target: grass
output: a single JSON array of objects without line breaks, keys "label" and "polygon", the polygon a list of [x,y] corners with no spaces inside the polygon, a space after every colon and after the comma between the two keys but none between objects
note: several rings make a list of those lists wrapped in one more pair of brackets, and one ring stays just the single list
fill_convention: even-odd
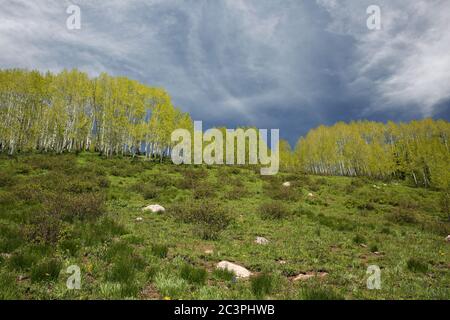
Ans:
[{"label": "grass", "polygon": [[251,285],[252,291],[255,296],[260,299],[269,294],[272,292],[274,285],[274,280],[272,276],[266,273],[263,273],[251,279]]},{"label": "grass", "polygon": [[407,267],[410,271],[415,272],[422,273],[426,273],[428,270],[428,264],[420,259],[416,258],[410,258],[407,262]]},{"label": "grass", "polygon": [[181,277],[182,278],[190,283],[198,285],[204,285],[206,281],[207,277],[207,272],[205,269],[201,268],[197,268],[192,266],[188,264],[185,264],[181,269],[180,275]]},{"label": "grass", "polygon": [[[281,173],[274,177],[262,177],[257,169],[249,166],[232,167],[220,166],[183,166],[125,158],[107,159],[92,153],[58,155],[22,154],[13,159],[0,154],[0,299],[221,299],[311,299],[315,300],[346,299],[446,299],[450,297],[448,276],[449,246],[444,239],[450,232],[448,214],[448,192],[413,187],[402,181],[378,182],[360,178],[310,176],[297,173]],[[216,269],[217,262],[227,260],[246,267],[254,274],[249,280],[238,279],[229,271]],[[70,265],[80,266],[82,280],[81,291],[66,290],[66,268]],[[381,290],[366,289],[368,265],[378,265],[381,269]],[[300,281],[292,281],[298,274],[327,272],[327,276]],[[166,213],[154,214],[140,210],[150,204],[160,204],[166,208]],[[261,246],[254,242],[259,235],[270,239],[270,246]],[[281,186],[288,180],[292,187]]]},{"label": "grass", "polygon": [[166,258],[168,254],[169,248],[167,245],[161,244],[153,244],[151,247],[151,251],[154,256],[161,258]]}]

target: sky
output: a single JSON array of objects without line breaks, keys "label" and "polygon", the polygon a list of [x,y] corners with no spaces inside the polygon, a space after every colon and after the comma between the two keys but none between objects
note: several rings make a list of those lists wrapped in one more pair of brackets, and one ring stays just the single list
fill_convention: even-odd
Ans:
[{"label": "sky", "polygon": [[[66,69],[76,68],[95,76],[103,72],[116,76],[126,76],[152,86],[163,87],[169,92],[175,105],[191,114],[192,119],[204,121],[204,127],[221,126],[232,128],[239,126],[254,126],[267,129],[280,129],[280,135],[293,145],[301,135],[322,124],[330,125],[336,122],[366,119],[380,121],[406,121],[428,117],[450,120],[450,0],[163,0],[0,0],[0,68],[23,68],[57,72]],[[372,4],[380,7],[381,30],[370,30],[367,25],[367,9]],[[78,5],[81,13],[81,29],[68,30],[66,22],[70,15],[66,11],[70,5]]]}]

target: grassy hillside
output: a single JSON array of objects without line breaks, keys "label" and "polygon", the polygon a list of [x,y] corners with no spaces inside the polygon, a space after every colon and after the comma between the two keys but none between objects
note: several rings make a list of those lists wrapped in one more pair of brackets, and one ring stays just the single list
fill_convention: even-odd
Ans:
[{"label": "grassy hillside", "polygon": [[[272,177],[261,177],[258,170],[247,167],[187,167],[125,159],[106,160],[94,154],[74,155],[22,155],[13,159],[2,156],[0,160],[0,299],[109,299],[118,298],[147,299],[238,299],[250,298],[297,299],[450,299],[450,244],[444,240],[450,232],[450,223],[440,200],[442,196],[438,191],[410,187],[401,182],[372,181],[356,178],[309,176],[285,173]],[[232,261],[249,269],[254,275],[249,279],[235,279],[231,273],[216,270],[217,263],[223,260]],[[67,290],[67,269],[71,264],[81,267],[82,290]],[[381,269],[381,290],[368,290],[366,270],[369,265],[378,265]],[[143,212],[142,208],[151,204],[161,204],[167,212],[158,214]],[[296,276],[313,272],[324,275],[294,282]],[[268,245],[255,244],[256,236],[269,239]],[[290,187],[281,186],[286,181],[292,182]]]}]

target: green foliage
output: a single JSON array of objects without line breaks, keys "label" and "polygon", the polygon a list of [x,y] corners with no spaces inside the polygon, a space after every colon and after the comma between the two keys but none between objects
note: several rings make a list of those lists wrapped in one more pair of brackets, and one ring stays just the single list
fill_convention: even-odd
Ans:
[{"label": "green foliage", "polygon": [[[321,126],[310,131],[306,136],[298,141],[295,152],[297,160],[294,165],[298,164],[301,170],[309,173],[318,174],[343,175],[387,179],[394,178],[407,179],[416,186],[432,186],[443,189],[448,188],[450,171],[450,155],[448,148],[448,138],[450,134],[450,126],[447,121],[441,120],[424,119],[424,120],[396,124],[392,122],[386,124],[367,121],[352,122],[348,124],[338,123],[331,127]],[[355,184],[347,187],[349,194],[359,187]]]},{"label": "green foliage", "polygon": [[387,219],[391,222],[399,224],[415,224],[418,222],[417,219],[416,214],[411,210],[397,209],[387,215]]},{"label": "green foliage", "polygon": [[[239,173],[233,174],[230,167],[211,166],[207,167],[172,166],[168,163],[155,163],[137,155],[134,159],[100,157],[94,153],[39,155],[22,153],[14,158],[0,155],[0,172],[10,173],[13,182],[0,188],[0,299],[159,299],[167,296],[173,299],[343,299],[342,293],[349,299],[443,299],[447,297],[445,268],[448,257],[445,240],[450,231],[445,209],[442,205],[443,190],[411,187],[400,181],[386,183],[360,178],[308,176],[297,172],[281,173],[274,177],[262,177],[253,167],[239,166]],[[286,180],[300,196],[316,188],[320,191],[298,201],[270,199],[267,186],[280,187]],[[390,290],[360,290],[367,280],[366,269],[368,264],[377,264],[392,272],[383,273],[383,287]],[[154,215],[141,212],[141,208],[149,204],[136,186],[153,186],[159,191],[154,202],[167,208],[166,214]],[[205,183],[215,190],[215,194],[198,200],[192,199],[193,189],[176,189],[187,170],[195,185]],[[65,286],[65,266],[75,263],[81,267],[83,280],[81,291],[66,291]],[[238,261],[255,275],[248,280],[238,279],[232,272],[214,268],[220,260]],[[261,222],[260,206],[273,202],[282,204],[289,219],[269,218]],[[290,279],[304,271],[318,272],[325,269],[329,276],[295,282]],[[122,165],[138,172],[132,176],[115,177],[110,174],[112,168]],[[269,247],[253,243],[256,236],[268,236],[270,243]],[[102,209],[91,211],[81,203],[85,197],[95,199],[93,207]],[[407,259],[418,249],[422,252],[420,258]],[[351,194],[345,190],[350,184],[355,188]],[[350,281],[345,270],[352,270],[353,277]],[[399,262],[404,261],[404,271],[398,269]],[[415,218],[414,223],[408,222],[411,215]],[[383,255],[370,254],[382,250]],[[143,221],[135,220],[142,215]],[[212,270],[210,277],[206,270]]]},{"label": "green foliage", "polygon": [[177,299],[187,292],[188,287],[188,283],[183,279],[170,275],[163,273],[158,273],[155,277],[154,283],[159,293],[164,297],[168,297],[173,299]]},{"label": "green foliage", "polygon": [[22,298],[21,294],[15,284],[15,279],[13,275],[7,272],[4,272],[0,271],[0,300],[17,300]]},{"label": "green foliage", "polygon": [[421,273],[425,273],[427,272],[429,268],[427,263],[424,261],[418,258],[410,258],[407,262],[407,267],[410,271],[415,272]]},{"label": "green foliage", "polygon": [[182,266],[180,274],[181,278],[182,278],[190,283],[200,285],[204,285],[206,281],[207,277],[207,272],[205,269],[201,268],[197,268],[192,266],[188,264],[186,264]]},{"label": "green foliage", "polygon": [[290,213],[287,207],[282,202],[276,201],[271,201],[273,202],[268,202],[261,205],[259,209],[259,211],[261,218],[267,220],[271,219],[275,219],[276,220],[285,218],[290,215]]},{"label": "green foliage", "polygon": [[233,281],[231,280],[235,279],[235,274],[227,269],[217,268],[215,269],[214,269],[213,273],[212,273],[215,278],[221,280],[228,282]]},{"label": "green foliage", "polygon": [[158,257],[163,259],[167,257],[169,250],[169,246],[164,244],[153,244],[151,247],[151,251],[154,256]]},{"label": "green foliage", "polygon": [[353,239],[353,242],[356,244],[365,244],[366,242],[366,241],[365,237],[360,234],[356,234]]},{"label": "green foliage", "polygon": [[32,282],[53,282],[57,280],[62,267],[62,263],[58,259],[52,258],[50,259],[45,259],[36,264],[32,266],[31,270],[31,274],[30,274]]},{"label": "green foliage", "polygon": [[218,202],[204,201],[188,201],[183,203],[174,205],[170,210],[170,212],[175,219],[187,223],[191,223],[196,225],[196,231],[202,239],[209,240],[207,239],[213,240],[217,239],[221,231],[225,229],[230,224],[232,220],[228,212]]},{"label": "green foliage", "polygon": [[272,276],[266,273],[263,273],[251,279],[251,285],[253,294],[259,299],[263,298],[264,296],[269,294],[272,292],[274,285],[274,280]]}]

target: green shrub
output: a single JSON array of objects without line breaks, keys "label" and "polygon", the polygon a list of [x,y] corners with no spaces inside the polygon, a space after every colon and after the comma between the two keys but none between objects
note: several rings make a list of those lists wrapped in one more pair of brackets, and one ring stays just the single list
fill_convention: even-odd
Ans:
[{"label": "green shrub", "polygon": [[18,289],[14,275],[0,270],[0,300],[17,300],[22,298]]},{"label": "green shrub", "polygon": [[398,224],[415,224],[418,222],[416,214],[412,211],[410,210],[406,210],[399,208],[387,215],[387,219],[392,222]]},{"label": "green shrub", "polygon": [[5,187],[10,186],[14,184],[14,178],[11,173],[3,171],[0,171],[0,187]]},{"label": "green shrub", "polygon": [[210,198],[214,196],[215,194],[214,187],[207,183],[204,182],[196,185],[195,186],[193,190],[193,195],[194,199],[201,199]]},{"label": "green shrub", "polygon": [[57,243],[60,237],[61,230],[62,224],[60,218],[56,215],[45,212],[40,212],[32,217],[32,221],[24,227],[24,233],[27,239],[32,242],[37,243],[51,244],[52,245]]},{"label": "green shrub", "polygon": [[207,277],[207,272],[205,269],[201,268],[197,268],[192,266],[188,264],[185,264],[181,269],[180,275],[181,277],[182,278],[190,283],[200,285],[204,285],[206,281]]},{"label": "green shrub", "polygon": [[300,199],[300,195],[298,191],[295,187],[290,186],[292,187],[277,186],[269,185],[266,190],[266,194],[271,198],[275,200],[293,201],[297,201]]},{"label": "green shrub", "polygon": [[14,169],[16,174],[20,174],[25,175],[29,174],[32,170],[31,166],[28,165],[23,163],[19,163],[21,164],[17,164]]},{"label": "green shrub", "polygon": [[9,206],[14,205],[17,200],[16,195],[11,192],[5,192],[0,190],[0,205],[2,205]]},{"label": "green shrub", "polygon": [[0,223],[0,253],[10,253],[21,246],[26,240],[26,238],[24,234],[23,229],[19,229],[18,227],[8,226]]},{"label": "green shrub", "polygon": [[85,193],[83,194],[64,194],[47,198],[45,203],[45,207],[47,214],[57,217],[58,216],[68,221],[79,220],[96,220],[105,213],[105,201],[106,199],[104,195],[100,193]]},{"label": "green shrub", "polygon": [[288,209],[282,202],[273,201],[271,202],[265,203],[260,206],[259,210],[261,218],[267,220],[271,219],[273,220],[286,218],[290,213]]},{"label": "green shrub", "polygon": [[163,259],[167,257],[169,249],[169,248],[167,245],[163,244],[153,244],[151,247],[152,256],[153,255]]},{"label": "green shrub", "polygon": [[133,253],[133,249],[127,242],[123,241],[116,241],[111,244],[108,248],[105,254],[105,257],[106,261],[111,262],[115,260],[122,259],[131,259]]},{"label": "green shrub", "polygon": [[62,267],[61,262],[57,259],[46,259],[32,266],[31,271],[31,282],[50,282],[55,281],[58,279],[60,271]]},{"label": "green shrub", "polygon": [[354,236],[353,241],[356,244],[365,244],[366,242],[366,241],[365,237],[359,234],[358,234]]},{"label": "green shrub", "polygon": [[183,177],[178,183],[178,187],[181,189],[194,189],[196,185],[200,182],[200,180],[204,179],[207,177],[208,173],[206,170],[202,169],[188,169],[184,168],[186,169],[182,172]]},{"label": "green shrub", "polygon": [[16,197],[27,202],[43,202],[46,197],[47,192],[44,191],[40,185],[32,182],[29,183],[16,185],[13,189],[12,187],[12,191]]},{"label": "green shrub", "polygon": [[112,267],[107,275],[107,279],[110,281],[117,282],[124,284],[130,283],[134,281],[136,275],[136,271],[132,263],[127,259],[123,258],[119,258],[116,262],[114,262]]},{"label": "green shrub", "polygon": [[223,280],[229,282],[235,279],[235,275],[233,272],[226,269],[218,268],[216,268],[213,272],[213,277],[217,278],[215,279]]},{"label": "green shrub", "polygon": [[238,200],[248,195],[248,192],[246,188],[242,186],[233,186],[232,189],[225,194],[225,199],[232,200]]},{"label": "green shrub", "polygon": [[422,273],[426,273],[428,270],[428,264],[422,260],[417,258],[410,258],[407,262],[407,267],[410,271],[415,272]]},{"label": "green shrub", "polygon": [[174,299],[180,298],[184,294],[187,292],[188,287],[188,283],[183,279],[170,275],[162,273],[158,273],[155,277],[154,282],[157,289],[160,294],[164,297],[168,297]]},{"label": "green shrub", "polygon": [[262,274],[257,276],[251,279],[251,283],[252,289],[253,294],[259,299],[263,298],[265,295],[270,294],[272,290],[274,285],[274,281],[272,276],[268,274],[264,273]]},{"label": "green shrub", "polygon": [[88,223],[80,221],[75,223],[73,237],[80,239],[83,246],[93,246],[109,240],[114,237],[122,235],[127,233],[126,228],[111,218],[107,217],[104,217],[95,222],[90,222]]},{"label": "green shrub", "polygon": [[169,211],[174,218],[185,223],[190,223],[195,224],[197,233],[205,240],[212,240],[217,239],[221,231],[225,229],[230,224],[232,220],[227,211],[223,208],[218,203],[210,201],[188,201],[183,203],[174,205]]},{"label": "green shrub", "polygon": [[301,215],[302,216],[306,216],[311,219],[314,219],[315,215],[313,211],[309,208],[305,206],[301,205],[295,210],[295,214]]},{"label": "green shrub", "polygon": [[28,269],[34,264],[38,261],[39,257],[36,253],[29,250],[22,250],[13,254],[9,260],[9,266],[17,270],[24,270]]},{"label": "green shrub", "polygon": [[59,241],[59,246],[62,251],[67,253],[72,256],[75,256],[77,252],[78,252],[80,248],[80,244],[78,240],[79,239],[63,239]]}]

